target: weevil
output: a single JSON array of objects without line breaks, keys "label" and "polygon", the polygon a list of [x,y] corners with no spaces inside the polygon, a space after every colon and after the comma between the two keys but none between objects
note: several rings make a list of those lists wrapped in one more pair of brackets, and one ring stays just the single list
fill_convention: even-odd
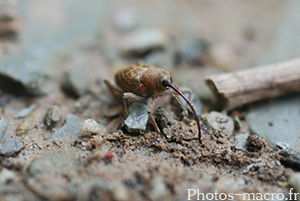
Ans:
[{"label": "weevil", "polygon": [[[194,108],[192,104],[183,94],[173,82],[172,78],[167,71],[157,67],[149,65],[131,65],[126,67],[125,67],[116,72],[115,77],[115,85],[112,81],[104,80],[106,84],[116,98],[122,97],[123,107],[123,112],[124,116],[128,116],[126,100],[131,101],[143,101],[150,100],[153,104],[153,100],[159,96],[161,96],[168,90],[172,89],[178,94],[186,101],[190,108],[195,118],[198,129],[198,139],[201,144],[201,129],[199,121]],[[157,126],[153,117],[149,115],[151,121],[157,131],[159,130]],[[148,110],[150,115],[149,108]]]}]

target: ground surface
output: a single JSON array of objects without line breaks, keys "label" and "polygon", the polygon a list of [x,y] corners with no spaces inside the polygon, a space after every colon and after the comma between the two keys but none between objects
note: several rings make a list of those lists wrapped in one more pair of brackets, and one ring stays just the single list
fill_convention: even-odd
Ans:
[{"label": "ground surface", "polygon": [[[28,47],[42,47],[40,58],[45,58],[46,70],[41,67],[41,71],[47,71],[50,78],[44,85],[46,95],[36,97],[18,96],[11,90],[7,91],[3,90],[0,95],[1,111],[1,119],[5,118],[9,127],[2,140],[12,138],[21,143],[22,149],[11,156],[0,156],[0,200],[185,200],[189,198],[193,200],[260,200],[260,195],[275,193],[272,200],[279,200],[290,192],[289,180],[295,172],[282,162],[282,149],[271,149],[263,139],[256,135],[251,135],[247,123],[243,118],[244,110],[240,111],[242,122],[242,128],[233,130],[233,123],[224,128],[224,123],[231,122],[232,116],[224,111],[221,117],[210,120],[208,116],[210,111],[216,108],[211,102],[211,94],[205,86],[203,79],[205,75],[246,68],[258,63],[270,40],[269,35],[275,29],[275,22],[285,4],[260,2],[255,5],[247,1],[222,3],[210,1],[184,3],[180,1],[151,1],[147,5],[138,1],[95,3],[104,15],[89,23],[83,31],[62,31],[74,26],[63,14],[80,8],[80,6],[89,4],[78,1],[73,8],[68,0],[63,7],[59,1],[47,1],[48,5],[32,1],[25,1],[21,17],[24,28],[19,31],[19,40],[3,38],[0,42],[4,57],[6,51],[32,52]],[[116,104],[113,98],[103,82],[104,79],[113,79],[113,74],[122,67],[136,62],[147,63],[167,68],[171,73],[176,83],[181,87],[188,86],[193,90],[195,107],[201,108],[202,144],[198,142],[197,129],[192,115],[184,119],[180,106],[169,97],[157,100],[156,105],[164,108],[174,116],[174,124],[165,128],[158,134],[150,124],[139,134],[128,133],[119,123],[124,119],[120,114],[107,115]],[[141,27],[153,30],[159,29],[168,42],[158,42],[154,45],[140,44],[142,48],[136,51],[135,47],[123,48],[122,42],[131,31]],[[89,84],[88,89],[83,84],[75,89],[80,94],[65,92],[60,84],[67,79],[65,72],[75,72],[79,72],[80,76],[71,83],[75,85],[85,78]],[[45,36],[37,34],[35,39],[45,43],[33,42],[34,35],[25,26],[42,31],[33,21],[37,18],[52,21],[58,31],[45,27]],[[93,135],[80,132],[78,128],[85,119],[94,119],[107,130],[100,131]],[[52,105],[58,105],[61,117],[57,123],[48,128],[44,121],[44,117],[47,111]],[[241,133],[249,135],[244,150],[237,149],[234,136]],[[36,109],[24,118],[17,119],[13,118],[20,110],[33,104],[37,105]],[[98,9],[87,6],[86,18],[91,19]],[[29,124],[29,128],[22,133],[17,134],[19,126],[25,122]],[[253,199],[241,193],[255,193]],[[70,114],[76,115],[70,117],[69,124],[64,122]],[[92,29],[98,20],[101,26]],[[198,195],[188,196],[196,192],[203,193]],[[91,16],[87,14],[89,8]]]}]

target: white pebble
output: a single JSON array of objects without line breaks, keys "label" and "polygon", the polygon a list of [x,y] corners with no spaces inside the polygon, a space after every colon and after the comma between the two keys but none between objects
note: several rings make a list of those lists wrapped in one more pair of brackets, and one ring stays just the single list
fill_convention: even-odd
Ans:
[{"label": "white pebble", "polygon": [[92,119],[88,119],[84,121],[83,122],[81,125],[80,131],[84,133],[88,133],[99,134],[105,132],[106,132],[106,131],[105,127],[104,127],[96,122],[96,121]]}]

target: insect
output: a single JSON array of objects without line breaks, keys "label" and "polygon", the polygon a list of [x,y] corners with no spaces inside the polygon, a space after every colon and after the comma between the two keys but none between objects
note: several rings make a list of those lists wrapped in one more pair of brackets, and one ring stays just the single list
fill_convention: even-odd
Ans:
[{"label": "insect", "polygon": [[[128,113],[126,104],[126,100],[131,101],[145,101],[150,99],[152,101],[159,96],[161,96],[168,90],[172,89],[178,94],[186,101],[190,108],[195,118],[198,129],[198,139],[201,144],[201,130],[200,126],[199,121],[194,108],[192,104],[183,94],[173,82],[171,77],[168,72],[160,68],[154,66],[148,65],[133,65],[122,68],[115,75],[115,80],[116,86],[112,81],[105,80],[106,84],[116,98],[122,97],[123,107],[123,114],[128,117]],[[150,119],[154,125],[156,124],[154,119],[149,115]]]}]

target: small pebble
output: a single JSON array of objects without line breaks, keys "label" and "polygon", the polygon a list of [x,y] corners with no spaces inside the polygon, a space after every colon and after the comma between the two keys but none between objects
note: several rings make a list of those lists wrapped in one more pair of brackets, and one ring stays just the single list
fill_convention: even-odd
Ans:
[{"label": "small pebble", "polygon": [[276,146],[282,149],[286,149],[289,148],[289,144],[285,142],[278,142],[277,141]]},{"label": "small pebble", "polygon": [[16,119],[24,118],[31,114],[31,112],[33,112],[37,107],[37,105],[35,104],[33,104],[28,107],[23,109],[17,113],[14,117]]},{"label": "small pebble", "polygon": [[149,132],[144,134],[145,139],[152,139],[153,137],[152,133]]},{"label": "small pebble", "polygon": [[88,89],[88,87],[90,83],[90,81],[88,77],[83,70],[77,69],[78,68],[73,68],[73,69],[66,72],[65,71],[65,76],[62,83],[62,88],[65,93],[73,97],[78,97],[84,94]]},{"label": "small pebble", "polygon": [[167,36],[161,31],[157,29],[140,29],[132,32],[125,36],[121,42],[120,47],[121,51],[125,53],[126,54],[143,54],[152,50],[157,49],[161,49],[165,47],[168,41]]},{"label": "small pebble", "polygon": [[233,134],[234,128],[234,124],[233,120],[229,117],[221,113],[215,112],[214,111],[208,114],[203,115],[207,122],[214,130],[219,131],[220,131],[228,136],[230,136]]},{"label": "small pebble", "polygon": [[236,144],[235,148],[243,151],[247,151],[247,142],[248,134],[241,134],[236,136],[235,137],[235,144]]},{"label": "small pebble", "polygon": [[25,120],[25,121],[22,122],[19,126],[16,131],[16,135],[19,135],[24,134],[33,129],[34,127],[31,122]]},{"label": "small pebble", "polygon": [[8,156],[6,157],[11,156],[19,152],[22,148],[22,144],[15,140],[11,138],[8,138],[3,140],[0,143],[0,155],[6,156]]},{"label": "small pebble", "polygon": [[57,122],[61,120],[61,112],[60,108],[56,105],[51,106],[49,109],[48,109],[46,114],[44,118],[44,121],[48,127],[51,127],[52,126]]},{"label": "small pebble", "polygon": [[59,130],[54,133],[50,139],[50,140],[54,140],[58,138],[62,138],[67,137],[73,135],[77,135],[79,133],[81,124],[81,120],[76,116],[72,114],[68,114],[66,117],[65,124]]},{"label": "small pebble", "polygon": [[137,102],[134,102],[130,105],[128,110],[129,112],[129,116],[125,119],[124,124],[126,128],[127,131],[131,133],[138,133],[141,131],[142,131],[146,130],[146,126],[148,121],[149,116],[148,112],[148,108],[146,104],[145,103],[136,101]]},{"label": "small pebble", "polygon": [[90,119],[88,119],[84,121],[83,122],[81,125],[80,131],[84,133],[100,134],[104,132],[106,132],[106,131],[105,127],[102,126],[95,121],[96,120]]}]

